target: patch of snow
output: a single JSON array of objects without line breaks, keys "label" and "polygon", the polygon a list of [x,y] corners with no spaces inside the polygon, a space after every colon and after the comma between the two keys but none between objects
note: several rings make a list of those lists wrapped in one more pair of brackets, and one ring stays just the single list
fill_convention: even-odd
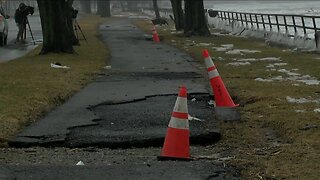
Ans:
[{"label": "patch of snow", "polygon": [[283,81],[285,79],[281,76],[278,76],[271,78],[272,80]]},{"label": "patch of snow", "polygon": [[301,74],[288,71],[290,70],[283,69],[279,69],[278,72],[280,72],[288,74],[290,76],[300,76]]},{"label": "patch of snow", "polygon": [[295,51],[291,49],[288,49],[284,50],[281,51],[285,52],[291,52]]},{"label": "patch of snow", "polygon": [[240,51],[244,53],[250,54],[257,53],[261,53],[261,51],[257,50],[241,49]]},{"label": "patch of snow", "polygon": [[314,112],[320,113],[320,108],[316,109],[314,109]]},{"label": "patch of snow", "polygon": [[295,112],[299,113],[303,113],[307,111],[305,110],[295,110]]},{"label": "patch of snow", "polygon": [[287,63],[275,63],[272,65],[277,66],[285,66],[289,64]]},{"label": "patch of snow", "polygon": [[200,46],[210,46],[212,44],[210,43],[199,43]]},{"label": "patch of snow", "polygon": [[257,59],[253,58],[246,58],[244,59],[240,59],[236,61],[241,62],[245,62],[252,61],[250,62],[257,61]]},{"label": "patch of snow", "polygon": [[256,78],[255,81],[266,82],[274,82],[272,81],[274,80],[270,79]]},{"label": "patch of snow", "polygon": [[227,51],[227,48],[219,47],[212,47],[217,51],[222,52]]},{"label": "patch of snow", "polygon": [[276,67],[272,64],[270,64],[265,67],[267,68],[272,68]]},{"label": "patch of snow", "polygon": [[295,103],[299,104],[310,103],[315,103],[320,104],[320,99],[313,99],[309,100],[311,99],[302,98],[296,99],[289,96],[287,96],[286,99],[289,103]]},{"label": "patch of snow", "polygon": [[227,65],[236,66],[240,66],[251,65],[251,63],[249,62],[236,62],[232,63],[228,63]]},{"label": "patch of snow", "polygon": [[259,59],[262,61],[283,61],[278,57],[268,57],[264,58]]},{"label": "patch of snow", "polygon": [[306,103],[310,103],[312,101],[305,98],[302,98],[296,99],[289,96],[286,97],[287,102],[292,103],[302,104]]},{"label": "patch of snow", "polygon": [[240,50],[231,50],[229,51],[228,51],[224,54],[235,55],[243,55]]},{"label": "patch of snow", "polygon": [[221,47],[223,47],[227,49],[233,49],[234,47],[234,45],[232,44],[222,44]]},{"label": "patch of snow", "polygon": [[296,80],[299,82],[305,83],[307,85],[319,85],[320,83],[320,81],[318,80]]}]

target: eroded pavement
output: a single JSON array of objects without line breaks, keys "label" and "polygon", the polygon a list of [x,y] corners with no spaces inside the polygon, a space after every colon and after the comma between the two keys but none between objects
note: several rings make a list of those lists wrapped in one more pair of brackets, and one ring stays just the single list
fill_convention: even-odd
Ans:
[{"label": "eroded pavement", "polygon": [[[218,164],[209,160],[196,160],[188,162],[160,162],[156,160],[163,142],[172,111],[180,86],[185,85],[188,90],[188,104],[189,114],[205,121],[190,121],[191,144],[197,146],[197,152],[201,152],[205,145],[218,141],[220,137],[218,122],[215,118],[213,107],[208,104],[212,97],[208,82],[203,74],[206,70],[202,63],[197,62],[186,54],[168,45],[146,41],[143,33],[134,26],[129,19],[123,19],[107,24],[100,25],[103,40],[107,43],[111,51],[111,59],[108,65],[112,67],[107,69],[96,80],[74,96],[64,104],[54,110],[45,117],[30,126],[9,141],[9,145],[13,147],[29,148],[33,146],[79,148],[86,148],[90,147],[101,148],[105,151],[110,151],[114,156],[118,156],[124,160],[111,163],[90,164],[81,168],[64,164],[64,160],[53,165],[45,165],[40,162],[37,166],[17,165],[17,161],[10,163],[0,168],[5,177],[22,177],[21,174],[28,175],[33,174],[36,179],[46,177],[62,179],[74,178],[77,173],[85,179],[92,177],[99,179],[105,176],[118,177],[122,173],[124,179],[223,179],[227,177],[236,179],[238,175],[235,170],[222,164]],[[138,153],[128,154],[119,152],[118,148],[129,148]],[[98,173],[94,176],[85,174],[93,171]],[[140,156],[134,154],[143,154],[144,161],[139,160]],[[156,147],[149,151],[145,150],[149,147]],[[62,156],[59,158],[68,158],[67,154]],[[86,158],[90,158],[90,153]]]}]

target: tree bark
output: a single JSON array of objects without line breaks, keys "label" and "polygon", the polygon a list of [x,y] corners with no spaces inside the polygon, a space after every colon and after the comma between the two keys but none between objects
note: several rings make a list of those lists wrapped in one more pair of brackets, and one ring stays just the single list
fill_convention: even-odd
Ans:
[{"label": "tree bark", "polygon": [[171,0],[171,3],[174,17],[174,21],[176,29],[177,30],[183,30],[184,28],[184,14],[182,6],[182,0]]},{"label": "tree bark", "polygon": [[158,6],[157,0],[153,0],[153,7],[155,12],[156,18],[156,19],[160,19],[160,14]]},{"label": "tree bark", "polygon": [[75,53],[72,45],[72,38],[71,34],[73,33],[73,28],[70,29],[70,25],[68,25],[68,17],[66,17],[70,9],[70,2],[72,6],[71,0],[37,0],[40,13],[41,22],[43,35],[43,46],[40,54],[45,54],[51,52],[58,53],[62,52],[63,53]]},{"label": "tree bark", "polygon": [[79,41],[75,34],[74,30],[73,13],[73,7],[72,7],[74,0],[67,0],[66,3],[66,13],[65,11],[66,15],[65,16],[67,20],[67,26],[69,30],[68,31],[68,32],[70,36],[72,41],[72,45],[80,45]]},{"label": "tree bark", "polygon": [[210,35],[210,31],[209,31],[205,16],[204,6],[203,4],[203,0],[185,0],[185,21],[184,34],[187,35],[193,35],[208,36]]}]

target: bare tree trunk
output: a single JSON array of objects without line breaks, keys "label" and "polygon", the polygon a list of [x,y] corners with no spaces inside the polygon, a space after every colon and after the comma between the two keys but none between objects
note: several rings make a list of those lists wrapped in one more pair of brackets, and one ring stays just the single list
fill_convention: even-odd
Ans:
[{"label": "bare tree trunk", "polygon": [[153,7],[155,12],[156,18],[157,19],[161,18],[160,17],[160,14],[158,6],[157,0],[153,0]]},{"label": "bare tree trunk", "polygon": [[73,7],[72,7],[74,0],[67,0],[66,3],[66,12],[67,26],[69,30],[68,32],[70,35],[72,41],[72,45],[80,45],[79,42],[79,41],[76,36],[73,28],[74,27],[73,16]]},{"label": "bare tree trunk", "polygon": [[45,54],[50,52],[59,53],[61,52],[66,53],[75,53],[72,44],[72,39],[71,34],[73,33],[73,29],[68,26],[68,19],[67,15],[70,7],[68,3],[72,1],[58,0],[53,1],[49,0],[37,0],[39,8],[42,27],[43,37],[43,46],[40,54]]},{"label": "bare tree trunk", "polygon": [[185,0],[185,24],[184,31],[185,35],[195,35],[206,36],[210,35],[210,31],[209,31],[205,16],[204,6],[203,4],[203,0]]},{"label": "bare tree trunk", "polygon": [[182,0],[171,0],[172,10],[173,8],[174,19],[176,30],[183,30],[184,26],[184,21],[185,23],[184,17],[184,13],[182,7]]}]

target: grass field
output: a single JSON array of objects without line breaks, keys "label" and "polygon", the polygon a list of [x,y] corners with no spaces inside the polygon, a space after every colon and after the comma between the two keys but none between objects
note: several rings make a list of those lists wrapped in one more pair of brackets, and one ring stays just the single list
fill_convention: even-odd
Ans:
[{"label": "grass field", "polygon": [[[271,47],[260,41],[232,36],[186,37],[180,34],[174,34],[173,27],[163,26],[157,28],[159,34],[164,37],[164,42],[171,44],[187,52],[204,64],[201,53],[204,48],[209,49],[210,53],[219,72],[235,101],[240,104],[239,110],[242,116],[242,122],[228,123],[221,122],[222,140],[211,147],[213,153],[226,153],[232,158],[226,164],[238,167],[241,171],[244,179],[318,179],[320,175],[319,167],[320,157],[320,134],[319,127],[320,113],[316,112],[320,105],[320,85],[307,85],[301,82],[287,80],[293,76],[283,73],[283,69],[303,75],[309,75],[320,80],[320,55],[291,51],[275,47]],[[226,44],[234,44],[233,49],[245,49],[262,51],[255,53],[229,54],[212,47],[219,47]],[[279,57],[282,62],[262,61],[251,61],[249,65],[233,66],[229,64],[245,58],[256,58]],[[137,26],[150,33],[151,25],[150,21],[136,21]],[[259,82],[254,79],[258,78],[270,79],[278,77],[287,78],[286,81]],[[305,98],[314,102],[300,103],[289,103],[287,98],[296,99]],[[286,63],[278,66],[273,63]]]},{"label": "grass field", "polygon": [[[41,46],[24,57],[5,63],[0,63],[0,146],[5,146],[7,139],[19,131],[24,126],[36,120],[56,106],[62,103],[92,80],[102,69],[105,65],[109,57],[107,47],[99,39],[98,29],[97,26],[104,21],[110,21],[110,19],[102,19],[95,16],[89,16],[84,18],[79,22],[88,40],[88,44],[81,40],[81,46],[75,47],[76,54],[57,54],[39,55]],[[55,69],[50,67],[50,62],[59,62],[63,65],[69,66],[71,69]]]}]

